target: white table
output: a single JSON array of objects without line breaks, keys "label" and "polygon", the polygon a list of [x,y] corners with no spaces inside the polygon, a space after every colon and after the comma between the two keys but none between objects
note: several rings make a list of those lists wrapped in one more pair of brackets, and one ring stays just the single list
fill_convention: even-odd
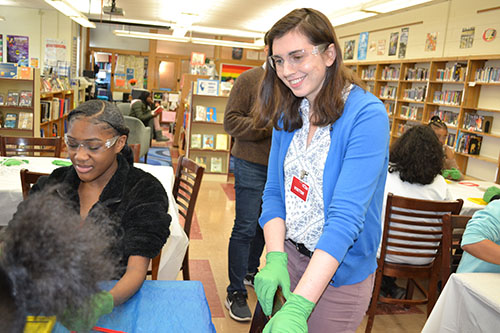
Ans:
[{"label": "white table", "polygon": [[[183,258],[188,245],[188,238],[179,223],[179,217],[176,203],[172,195],[172,190],[174,177],[173,168],[169,166],[158,166],[139,163],[134,163],[135,166],[155,176],[161,183],[165,189],[169,199],[169,213],[172,218],[170,229],[170,235],[162,251],[159,273],[158,274],[158,279],[163,280],[175,280],[181,267]],[[11,219],[16,210],[18,205],[22,200],[22,193],[20,177],[20,170],[24,168],[34,172],[49,173],[59,167],[51,163],[55,160],[64,160],[60,158],[38,157],[18,157],[17,160],[25,160],[29,162],[18,166],[6,166],[0,165],[0,225],[7,225]],[[0,162],[6,158],[0,156]]]},{"label": "white table", "polygon": [[460,215],[467,215],[471,216],[476,211],[483,209],[486,205],[479,204],[474,202],[468,199],[473,198],[482,199],[485,191],[488,187],[492,186],[496,186],[500,188],[500,185],[491,182],[483,181],[469,180],[465,180],[457,182],[447,180],[448,187],[454,200],[461,198],[464,202]]},{"label": "white table", "polygon": [[444,332],[448,333],[471,332],[500,332],[500,274],[496,273],[462,273],[460,274],[452,274],[441,294],[422,331],[428,333]]}]

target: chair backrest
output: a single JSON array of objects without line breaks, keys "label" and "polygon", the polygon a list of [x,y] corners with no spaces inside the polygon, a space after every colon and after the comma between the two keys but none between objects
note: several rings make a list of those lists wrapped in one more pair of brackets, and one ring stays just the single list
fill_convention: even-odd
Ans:
[{"label": "chair backrest", "polygon": [[147,154],[150,146],[151,134],[151,128],[144,125],[142,121],[137,118],[129,116],[124,116],[125,123],[127,127],[128,127],[130,131],[127,140],[128,144],[140,144],[140,157],[141,157]]},{"label": "chair backrest", "polygon": [[0,136],[0,156],[37,156],[60,157],[61,155],[62,145],[63,141],[61,137],[51,138],[20,137]]},{"label": "chair backrest", "polygon": [[467,224],[472,217],[473,216],[458,215],[446,214],[443,218],[444,224],[448,226],[447,231],[445,235],[443,236],[449,239],[443,244],[447,244],[448,248],[443,250],[443,264],[448,266],[443,273],[443,288],[450,274],[456,272],[459,264],[462,257],[463,251],[461,248],[461,242]]},{"label": "chair backrest", "polygon": [[140,153],[141,145],[139,144],[128,144],[128,145],[131,149],[133,153],[134,161],[134,163],[138,163],[140,160]]},{"label": "chair backrest", "polygon": [[427,263],[432,262],[441,254],[443,234],[446,230],[443,230],[443,215],[448,213],[457,214],[459,213],[463,204],[463,200],[459,199],[455,201],[440,201],[416,199],[398,196],[389,193],[387,197],[386,211],[384,225],[380,258],[387,261],[386,255],[396,256],[411,257],[413,261],[420,260]]},{"label": "chair backrest", "polygon": [[117,103],[117,105],[118,108],[121,112],[123,116],[129,116],[130,114],[131,108],[131,104],[129,103],[124,103],[121,102]]},{"label": "chair backrest", "polygon": [[21,183],[22,189],[23,199],[27,198],[32,185],[36,183],[41,176],[48,175],[47,173],[43,173],[33,172],[26,169],[22,169],[20,172]]}]

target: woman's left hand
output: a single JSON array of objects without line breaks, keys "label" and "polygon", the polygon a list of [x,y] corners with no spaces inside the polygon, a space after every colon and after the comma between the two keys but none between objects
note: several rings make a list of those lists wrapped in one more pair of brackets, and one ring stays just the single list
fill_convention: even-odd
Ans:
[{"label": "woman's left hand", "polygon": [[279,332],[282,333],[307,333],[308,331],[307,321],[315,305],[314,303],[299,295],[291,293],[283,306],[271,319],[265,327],[263,333]]}]

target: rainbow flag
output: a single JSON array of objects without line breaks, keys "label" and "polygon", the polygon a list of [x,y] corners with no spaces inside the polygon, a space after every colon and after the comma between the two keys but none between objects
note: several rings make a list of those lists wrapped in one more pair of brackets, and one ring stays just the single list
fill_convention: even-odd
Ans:
[{"label": "rainbow flag", "polygon": [[221,81],[226,81],[230,79],[230,78],[237,79],[240,74],[247,70],[254,68],[254,66],[239,65],[231,64],[222,64],[221,75]]}]

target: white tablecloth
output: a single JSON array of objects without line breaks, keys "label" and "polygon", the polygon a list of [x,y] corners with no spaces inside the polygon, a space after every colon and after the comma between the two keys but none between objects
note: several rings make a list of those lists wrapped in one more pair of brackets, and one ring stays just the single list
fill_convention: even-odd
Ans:
[{"label": "white tablecloth", "polygon": [[460,274],[452,274],[448,282],[443,290],[424,327],[422,332],[430,333],[443,332],[441,333],[480,332],[500,332],[500,274],[494,273],[462,273]]},{"label": "white tablecloth", "polygon": [[[168,166],[158,166],[139,163],[134,163],[135,166],[151,174],[157,178],[165,188],[169,199],[169,213],[172,217],[170,228],[170,235],[164,247],[163,246],[158,279],[163,280],[175,280],[181,267],[183,258],[188,245],[188,239],[183,229],[179,224],[179,219],[177,207],[172,195],[172,191],[174,176],[172,167]],[[18,166],[6,166],[0,165],[0,225],[7,225],[15,212],[18,204],[22,201],[22,194],[20,176],[20,170],[24,168],[35,172],[50,173],[59,166],[52,164],[53,160],[64,160],[55,158],[43,157],[21,157],[15,159],[24,160],[28,162]],[[0,162],[6,158],[0,156]]]},{"label": "white tablecloth", "polygon": [[448,187],[454,200],[461,198],[464,202],[460,215],[467,215],[471,216],[476,211],[483,209],[486,205],[478,204],[470,200],[470,198],[475,199],[482,199],[485,192],[487,188],[491,186],[495,186],[500,187],[500,185],[491,182],[471,180],[465,180],[460,182],[448,181]]}]

